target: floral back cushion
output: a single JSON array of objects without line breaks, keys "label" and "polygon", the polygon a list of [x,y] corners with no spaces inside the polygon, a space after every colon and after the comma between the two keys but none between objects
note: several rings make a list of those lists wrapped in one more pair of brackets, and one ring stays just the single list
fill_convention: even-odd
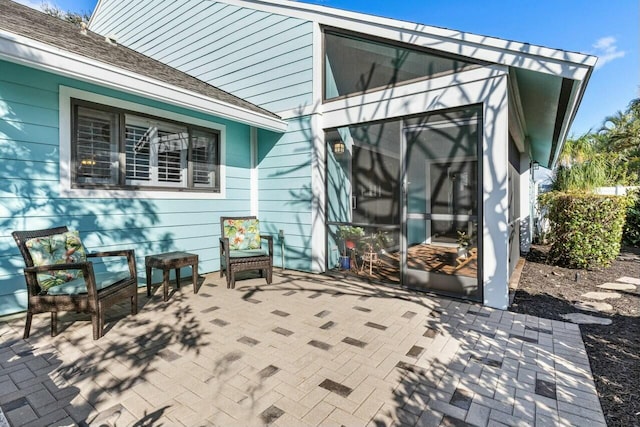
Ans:
[{"label": "floral back cushion", "polygon": [[[30,254],[35,266],[50,265],[69,263],[76,263],[86,261],[86,251],[80,239],[78,231],[70,231],[64,233],[27,240],[25,244]],[[82,277],[82,270],[73,270],[69,271],[63,270],[52,271],[45,273],[38,274],[38,282],[43,291],[46,291],[52,287],[61,285],[76,278]]]},{"label": "floral back cushion", "polygon": [[259,220],[255,219],[251,219],[249,220],[225,220],[223,225],[224,227],[224,237],[229,238],[230,249],[234,250],[261,249],[261,243],[259,231]]}]

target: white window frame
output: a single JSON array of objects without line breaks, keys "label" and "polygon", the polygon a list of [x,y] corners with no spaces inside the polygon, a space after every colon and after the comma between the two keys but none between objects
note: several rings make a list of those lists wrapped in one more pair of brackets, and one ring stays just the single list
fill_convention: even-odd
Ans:
[{"label": "white window frame", "polygon": [[[98,198],[139,199],[226,199],[226,126],[216,122],[212,122],[161,109],[61,85],[59,89],[59,128],[60,150],[60,196],[70,198]],[[71,126],[73,113],[71,107],[71,98],[113,107],[135,113],[153,116],[172,121],[179,122],[217,131],[219,135],[219,160],[220,192],[207,192],[189,191],[189,189],[167,190],[156,190],[140,188],[132,189],[73,188],[71,175],[72,131]]]}]

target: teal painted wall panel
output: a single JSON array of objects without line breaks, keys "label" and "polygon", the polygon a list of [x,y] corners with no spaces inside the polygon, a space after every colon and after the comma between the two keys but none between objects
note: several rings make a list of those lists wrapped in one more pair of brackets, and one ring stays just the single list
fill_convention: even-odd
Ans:
[{"label": "teal painted wall panel", "polygon": [[[0,106],[10,106],[0,109],[0,195],[0,315],[24,310],[26,302],[24,279],[22,274],[23,262],[10,234],[14,230],[36,229],[62,225],[79,230],[87,247],[91,249],[131,248],[135,250],[141,283],[144,282],[144,255],[173,250],[191,251],[200,255],[200,273],[219,269],[219,217],[229,215],[245,215],[250,209],[250,185],[251,169],[250,130],[248,126],[200,113],[81,82],[18,65],[0,61]],[[199,199],[163,199],[67,198],[60,195],[59,156],[58,89],[60,85],[68,86],[221,124],[226,126],[226,162],[227,198],[223,200]],[[116,268],[119,264],[108,263],[97,263],[96,270]],[[33,96],[41,90],[43,97]],[[19,96],[22,89],[25,96]]]},{"label": "teal painted wall panel", "polygon": [[94,14],[91,29],[101,34],[115,36],[118,42],[188,73],[202,80],[272,111],[284,111],[312,104],[312,71],[313,27],[311,22],[228,4],[198,0],[184,0],[180,2],[146,2],[142,0],[125,1],[121,0],[104,0]]},{"label": "teal painted wall panel", "polygon": [[6,73],[0,73],[0,80],[2,84],[3,91],[2,95],[5,103],[15,102],[33,106],[37,101],[38,108],[48,108],[57,112],[58,106],[58,97],[56,92],[44,90],[27,85],[15,83],[5,79],[8,75],[9,67],[8,62],[6,66],[0,65],[2,71],[6,71]]},{"label": "teal painted wall panel", "polygon": [[[311,270],[312,201],[311,188],[311,154],[310,123],[308,117],[291,120],[288,125],[288,131],[282,135],[266,131],[258,131],[259,214],[261,219],[261,225],[266,231],[276,235],[280,229],[285,232],[285,267],[294,269]],[[279,245],[273,260],[275,264],[281,266],[281,249]]]},{"label": "teal painted wall panel", "polygon": [[[59,150],[58,145],[54,145],[47,143],[42,143],[26,141],[15,141],[4,137],[0,137],[0,152],[4,159],[13,160],[27,160],[38,159],[44,162],[57,162],[59,158]],[[13,143],[18,142],[19,144]]]}]

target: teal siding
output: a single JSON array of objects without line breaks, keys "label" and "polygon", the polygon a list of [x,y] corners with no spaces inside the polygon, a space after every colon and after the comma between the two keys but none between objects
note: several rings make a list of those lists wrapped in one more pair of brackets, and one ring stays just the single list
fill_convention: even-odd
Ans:
[{"label": "teal siding", "polygon": [[[280,135],[265,131],[259,131],[258,135],[259,147],[258,151],[259,179],[259,211],[262,227],[275,237],[281,229],[285,232],[285,267],[310,271],[312,256],[311,250],[312,220],[311,168],[312,138],[309,118],[303,117],[289,122],[289,129],[287,133]],[[274,264],[281,266],[281,248],[278,241],[275,249]]]},{"label": "teal siding", "polygon": [[312,104],[312,22],[206,0],[155,1],[135,0],[102,0],[100,8],[94,13],[91,29],[101,34],[115,36],[120,43],[154,58],[258,105],[275,112],[298,108]]},{"label": "teal siding", "polygon": [[[246,215],[250,209],[250,127],[241,124],[103,88],[7,62],[0,61],[0,182],[0,315],[23,310],[26,306],[26,290],[22,273],[23,261],[11,236],[13,230],[35,229],[63,225],[79,230],[89,250],[124,248],[135,248],[140,280],[144,284],[144,257],[149,254],[172,250],[182,250],[197,253],[200,258],[200,273],[219,270],[219,217],[226,215]],[[60,175],[58,107],[59,84],[226,125],[227,200],[157,199],[88,199],[60,197]],[[160,280],[158,273],[154,271],[154,280]],[[97,269],[111,267],[98,264]]]}]

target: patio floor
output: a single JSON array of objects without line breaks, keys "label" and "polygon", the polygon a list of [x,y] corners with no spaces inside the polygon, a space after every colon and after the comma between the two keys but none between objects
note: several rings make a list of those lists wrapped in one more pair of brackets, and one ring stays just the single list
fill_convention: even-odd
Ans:
[{"label": "patio floor", "polygon": [[[355,426],[412,425],[605,425],[586,354],[577,325],[506,312],[394,288],[300,273],[274,273],[274,283],[268,286],[263,279],[240,280],[233,291],[215,274],[205,277],[197,296],[187,282],[164,303],[160,287],[149,300],[140,288],[139,315],[128,317],[126,304],[107,313],[107,329],[103,338],[93,342],[89,318],[73,313],[60,316],[59,336],[50,338],[48,314],[35,315],[30,339],[22,340],[24,317],[0,320],[0,407],[11,426],[34,425],[194,426],[201,425]],[[8,424],[0,415],[0,426]]]}]

